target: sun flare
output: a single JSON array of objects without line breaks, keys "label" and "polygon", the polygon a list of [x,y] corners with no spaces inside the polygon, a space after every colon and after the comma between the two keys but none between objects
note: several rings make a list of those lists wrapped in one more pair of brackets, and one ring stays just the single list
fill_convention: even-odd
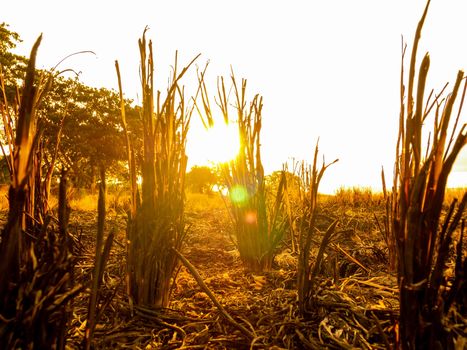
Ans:
[{"label": "sun flare", "polygon": [[219,123],[208,129],[200,128],[199,130],[191,129],[188,137],[187,152],[191,164],[196,165],[213,165],[227,162],[235,158],[239,151],[239,138],[237,125],[232,123],[231,124]]}]

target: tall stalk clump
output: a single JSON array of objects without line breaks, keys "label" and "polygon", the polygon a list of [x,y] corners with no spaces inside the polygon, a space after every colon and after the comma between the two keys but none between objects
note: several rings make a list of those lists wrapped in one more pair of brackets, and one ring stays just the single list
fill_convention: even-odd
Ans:
[{"label": "tall stalk clump", "polygon": [[[457,157],[467,141],[467,133],[466,124],[460,125],[460,118],[467,87],[466,77],[462,71],[458,72],[454,85],[450,94],[443,98],[442,92],[431,100],[432,94],[425,100],[425,85],[431,59],[427,53],[419,66],[417,78],[415,73],[417,50],[423,24],[430,4],[429,0],[416,30],[410,63],[407,92],[405,87],[403,65],[401,72],[401,104],[392,200],[392,227],[397,253],[398,278],[400,289],[400,340],[398,346],[403,349],[448,349],[453,347],[454,334],[445,326],[449,312],[453,310],[458,293],[466,286],[466,272],[467,261],[462,248],[464,221],[463,217],[467,203],[467,192],[459,202],[453,201],[446,213],[443,213],[443,204],[448,176]],[[422,147],[422,126],[430,114],[434,114],[433,129],[426,147]],[[447,276],[446,271],[446,263],[454,256],[454,276]],[[456,246],[454,243],[456,230],[460,232]],[[459,104],[455,108],[457,98],[461,98]]]},{"label": "tall stalk clump", "polygon": [[[157,307],[168,307],[171,281],[178,260],[172,248],[180,250],[185,234],[184,207],[184,185],[187,162],[185,151],[187,134],[192,110],[186,106],[183,88],[179,85],[179,81],[197,57],[179,73],[176,60],[165,100],[161,101],[161,93],[157,92],[155,101],[152,41],[146,42],[145,31],[139,42],[141,65],[143,142],[142,158],[139,165],[142,178],[141,203],[138,202],[138,190],[135,179],[137,165],[128,135],[127,140],[129,164],[132,187],[132,205],[127,229],[129,246],[127,259],[128,277],[128,292],[136,304]],[[124,128],[128,134],[125,118],[124,104],[122,102],[122,117]]]},{"label": "tall stalk clump", "polygon": [[30,349],[64,349],[67,323],[69,318],[68,302],[82,287],[72,283],[73,273],[73,264],[71,240],[67,233],[69,210],[66,200],[66,177],[62,175],[59,196],[59,228],[53,227],[47,201],[47,183],[43,179],[42,169],[43,165],[40,143],[41,132],[37,112],[41,99],[50,87],[52,76],[36,76],[35,63],[37,51],[41,40],[40,36],[32,49],[23,88],[18,96],[19,104],[11,103],[6,96],[4,83],[0,73],[2,96],[0,108],[8,152],[2,147],[10,172],[11,182],[8,194],[9,208],[7,222],[0,236],[0,348],[5,349],[25,348]]},{"label": "tall stalk clump", "polygon": [[[230,209],[233,220],[236,243],[243,263],[250,270],[258,272],[271,269],[277,246],[283,238],[286,224],[284,203],[283,198],[285,187],[285,173],[282,174],[277,193],[272,205],[268,208],[268,202],[263,165],[261,160],[260,139],[262,123],[262,110],[263,104],[261,95],[255,95],[252,101],[248,103],[246,97],[246,89],[247,81],[243,78],[240,88],[232,72],[233,92],[235,96],[236,121],[238,126],[240,148],[237,157],[233,160],[221,165],[221,171],[229,192],[230,202]],[[225,122],[229,121],[228,101],[223,78],[218,81],[218,102],[223,114]],[[209,107],[209,103],[204,103],[205,109]],[[211,111],[206,111],[207,116],[211,115]],[[208,96],[204,92],[201,96]]]}]

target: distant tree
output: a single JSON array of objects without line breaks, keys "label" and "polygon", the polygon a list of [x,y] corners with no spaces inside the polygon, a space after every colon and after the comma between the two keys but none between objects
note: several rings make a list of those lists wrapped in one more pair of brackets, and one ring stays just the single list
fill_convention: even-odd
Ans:
[{"label": "distant tree", "polygon": [[22,80],[24,76],[27,63],[27,58],[13,53],[11,52],[21,40],[19,34],[10,30],[9,29],[9,25],[3,22],[4,23],[0,23],[0,66],[4,80],[6,93],[8,100],[13,101],[16,91],[16,86],[22,83]]},{"label": "distant tree", "polygon": [[[49,76],[53,74],[53,83],[38,109],[38,125],[43,135],[41,140],[44,152],[44,167],[47,168],[53,161],[56,170],[65,167],[70,169],[74,175],[76,185],[80,187],[93,187],[96,182],[99,166],[104,166],[112,177],[123,176],[125,169],[122,161],[126,160],[125,141],[122,131],[120,113],[120,102],[118,94],[114,91],[103,88],[94,88],[84,85],[77,79],[66,78],[55,72],[40,71],[36,76]],[[19,34],[11,31],[6,23],[0,23],[0,67],[5,85],[5,91],[9,107],[14,108],[17,88],[22,82],[27,62],[26,58],[15,54],[11,52],[21,40]],[[127,100],[126,111],[130,132],[137,156],[141,153],[142,141],[135,135],[140,135],[141,124],[138,107],[131,107],[131,101]],[[4,93],[0,92],[1,99]],[[0,139],[4,136],[1,132]]]},{"label": "distant tree", "polygon": [[212,190],[214,185],[218,184],[218,177],[215,171],[211,168],[207,166],[193,166],[190,171],[186,175],[186,187],[194,193],[210,193]]},{"label": "distant tree", "polygon": [[[297,193],[303,186],[301,178],[299,176],[288,171],[285,172],[287,186],[289,194],[297,195]],[[268,193],[276,194],[280,183],[282,175],[282,171],[274,171],[269,175],[265,177],[265,182]]]},{"label": "distant tree", "polygon": [[[41,110],[42,122],[44,126],[44,141],[46,145],[47,159],[52,159],[57,142],[57,136],[62,123],[63,124],[58,156],[58,163],[71,169],[76,179],[76,186],[93,188],[96,181],[100,166],[104,166],[113,176],[117,176],[125,170],[120,162],[126,160],[125,145],[120,119],[120,113],[119,98],[116,92],[103,88],[97,89],[85,85],[76,80],[59,77],[44,102]],[[137,112],[130,107],[128,102],[128,114],[130,119],[138,119]]]}]

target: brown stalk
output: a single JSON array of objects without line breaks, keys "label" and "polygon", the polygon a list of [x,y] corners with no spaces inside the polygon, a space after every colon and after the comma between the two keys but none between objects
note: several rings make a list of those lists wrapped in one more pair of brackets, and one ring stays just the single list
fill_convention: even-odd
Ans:
[{"label": "brown stalk", "polygon": [[203,280],[192,264],[179,252],[175,249],[173,249],[175,254],[190,272],[195,279],[198,284],[201,288],[211,300],[221,313],[224,318],[234,327],[241,331],[242,334],[246,336],[247,339],[252,340],[256,337],[253,329],[253,333],[242,325],[235,321],[233,317],[227,312],[204,282]]},{"label": "brown stalk", "polygon": [[[178,67],[178,54],[175,55],[175,62],[166,97],[162,100],[160,91],[154,92],[154,72],[152,42],[146,42],[146,28],[139,42],[141,65],[140,70],[143,101],[142,112],[143,140],[143,149],[140,167],[142,175],[142,203],[133,207],[133,211],[128,226],[128,291],[132,300],[139,305],[149,305],[158,308],[168,306],[171,280],[178,261],[170,248],[180,249],[186,232],[184,218],[184,186],[187,158],[185,153],[186,141],[192,110],[185,103],[184,89],[180,85],[180,80],[186,73],[198,56],[179,72]],[[135,185],[136,169],[134,155],[128,155],[132,180],[133,199],[137,189]],[[126,124],[122,105],[122,122]],[[122,95],[120,87],[121,102]]]},{"label": "brown stalk", "polygon": [[[307,169],[303,163],[301,176],[307,191],[305,194],[308,198],[304,197],[302,205],[304,209],[303,217],[301,218],[302,224],[300,231],[300,240],[299,238],[300,252],[298,262],[298,269],[297,284],[299,304],[299,309],[302,314],[306,314],[307,303],[311,297],[311,293],[319,261],[318,256],[313,269],[309,262],[312,238],[316,228],[315,227],[318,209],[317,209],[319,185],[322,178],[327,168],[338,161],[337,159],[328,164],[324,163],[318,171],[318,158],[319,150],[318,145],[319,139],[316,144],[313,161],[313,166]],[[327,231],[326,235],[332,235],[338,222],[334,222]],[[323,237],[322,248],[328,244]]]},{"label": "brown stalk", "polygon": [[131,216],[133,219],[136,215],[137,201],[137,184],[136,167],[136,163],[134,151],[130,140],[128,127],[126,119],[125,104],[124,100],[120,73],[118,61],[115,61],[115,66],[117,74],[120,102],[120,109],[123,129],[124,131],[127,150],[128,163],[129,169],[129,173],[131,188]]},{"label": "brown stalk", "polygon": [[[444,299],[454,300],[446,290],[446,282],[442,277],[450,254],[449,249],[456,229],[465,210],[464,198],[458,206],[454,201],[448,210],[444,223],[440,226],[447,180],[457,157],[467,141],[466,124],[456,133],[465,94],[465,85],[463,90],[460,105],[451,135],[448,137],[454,107],[464,75],[463,71],[459,71],[451,94],[444,100],[439,93],[430,105],[429,101],[432,93],[424,103],[424,94],[429,64],[429,57],[427,53],[419,66],[418,82],[415,78],[415,69],[418,44],[430,1],[428,1],[417,28],[414,40],[409,72],[407,105],[404,98],[403,64],[401,70],[401,106],[398,141],[396,145],[396,156],[393,192],[390,199],[392,210],[386,215],[391,217],[392,240],[397,248],[398,278],[400,285],[400,323],[401,341],[398,345],[401,349],[447,347],[450,336],[444,325],[447,310],[439,302]],[[421,145],[423,124],[436,102],[437,106],[435,111],[434,128],[424,152]],[[456,272],[455,281],[459,286],[466,277]],[[413,87],[417,82],[417,94],[414,113]],[[463,261],[463,257],[457,257],[456,265]]]},{"label": "brown stalk", "polygon": [[[3,120],[8,122],[4,129],[10,144],[10,175],[12,180],[9,191],[9,210],[7,222],[1,234],[0,251],[2,258],[0,269],[0,314],[9,321],[2,328],[2,335],[0,339],[0,348],[50,348],[65,349],[66,329],[69,316],[68,301],[82,289],[81,285],[73,285],[73,263],[70,239],[67,232],[67,227],[69,211],[66,202],[66,179],[64,175],[61,180],[59,198],[59,226],[57,231],[51,224],[51,217],[47,215],[47,204],[45,186],[41,169],[44,165],[43,155],[43,146],[40,141],[42,130],[37,129],[37,110],[53,79],[36,78],[35,60],[41,37],[39,37],[32,50],[21,95],[18,89],[17,99],[20,103],[19,108],[8,110],[2,107],[1,111]],[[17,119],[16,133],[13,137],[13,119]]]},{"label": "brown stalk", "polygon": [[102,254],[104,234],[105,214],[105,193],[106,189],[105,182],[105,170],[101,168],[101,182],[99,187],[98,208],[98,215],[97,230],[93,277],[88,310],[88,314],[85,332],[84,343],[84,348],[88,350],[91,348],[94,330],[97,323],[96,318],[98,302],[100,292],[101,278],[102,273],[105,262]]}]

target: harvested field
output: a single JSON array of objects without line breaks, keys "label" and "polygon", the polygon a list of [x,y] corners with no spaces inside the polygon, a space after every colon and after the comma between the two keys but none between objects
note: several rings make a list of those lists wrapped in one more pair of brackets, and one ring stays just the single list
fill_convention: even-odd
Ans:
[{"label": "harvested field", "polygon": [[[163,3],[134,0],[129,8],[112,5],[112,9],[130,19],[130,8],[138,8],[141,14],[163,14],[156,23],[164,23],[160,43],[189,40],[189,58],[176,50],[166,78],[156,64],[160,57],[148,24],[137,41],[139,63],[129,61],[131,24],[114,16],[101,16],[91,36],[84,30],[95,25],[87,13],[85,27],[77,10],[87,8],[92,15],[100,4],[82,4],[72,12],[81,21],[77,27],[71,20],[57,30],[44,5],[25,20],[31,26],[38,17],[65,36],[54,47],[79,43],[66,35],[68,30],[84,29],[78,34],[87,40],[102,38],[97,47],[113,47],[112,89],[81,83],[82,70],[63,66],[88,54],[101,61],[95,77],[99,81],[107,55],[88,50],[70,53],[46,70],[42,66],[42,60],[43,34],[35,39],[28,57],[14,51],[22,38],[0,21],[0,195],[0,349],[84,349],[334,349],[467,350],[467,237],[465,230],[467,207],[467,171],[466,74],[460,68],[451,83],[439,86],[429,67],[458,66],[454,63],[433,65],[429,51],[421,55],[425,22],[431,21],[430,0],[422,9],[412,42],[402,39],[400,61],[394,59],[393,34],[382,37],[381,29],[407,25],[392,18],[412,17],[410,5],[341,1],[338,13],[325,2],[302,1],[288,16],[283,10],[264,17],[263,4],[209,6],[219,15],[209,17],[203,4],[180,11],[178,2],[164,2],[172,11],[147,11],[163,7]],[[211,59],[191,50],[216,32],[214,51],[243,63],[226,75],[210,76]],[[436,56],[461,56],[455,26],[442,33],[437,22],[438,28],[428,43],[449,44]],[[462,22],[454,16],[464,12],[449,3],[436,4],[434,14],[457,26]],[[310,57],[304,54],[307,44],[317,48]],[[135,78],[140,84],[135,100],[133,91]],[[240,33],[253,22],[249,35]],[[320,22],[324,32],[309,25]],[[251,81],[235,72],[252,74]],[[254,61],[257,68],[246,69]]]},{"label": "harvested field", "polygon": [[[395,325],[398,315],[398,291],[396,277],[387,271],[386,252],[370,208],[338,207],[337,203],[323,203],[323,213],[337,213],[346,225],[343,236],[331,245],[320,272],[319,283],[313,302],[315,311],[305,319],[299,315],[297,305],[296,274],[297,256],[286,247],[276,256],[273,268],[263,273],[251,273],[245,269],[231,239],[232,225],[225,208],[219,207],[187,212],[187,220],[190,227],[183,253],[194,267],[215,299],[232,318],[250,333],[246,334],[230,323],[185,266],[179,266],[173,287],[169,309],[161,310],[130,305],[125,288],[125,218],[120,215],[109,219],[105,228],[117,227],[117,233],[103,279],[101,302],[105,307],[96,327],[95,340],[97,348],[175,349],[180,348],[202,349],[339,348],[386,349],[386,342],[393,343]],[[96,213],[79,211],[72,214],[70,229],[73,234],[78,261],[76,267],[80,273],[80,281],[88,285],[93,266],[96,224]],[[88,295],[85,291],[73,302],[74,312],[68,345],[78,349],[83,339],[87,312]],[[312,260],[318,251],[315,247],[312,251]]]}]

